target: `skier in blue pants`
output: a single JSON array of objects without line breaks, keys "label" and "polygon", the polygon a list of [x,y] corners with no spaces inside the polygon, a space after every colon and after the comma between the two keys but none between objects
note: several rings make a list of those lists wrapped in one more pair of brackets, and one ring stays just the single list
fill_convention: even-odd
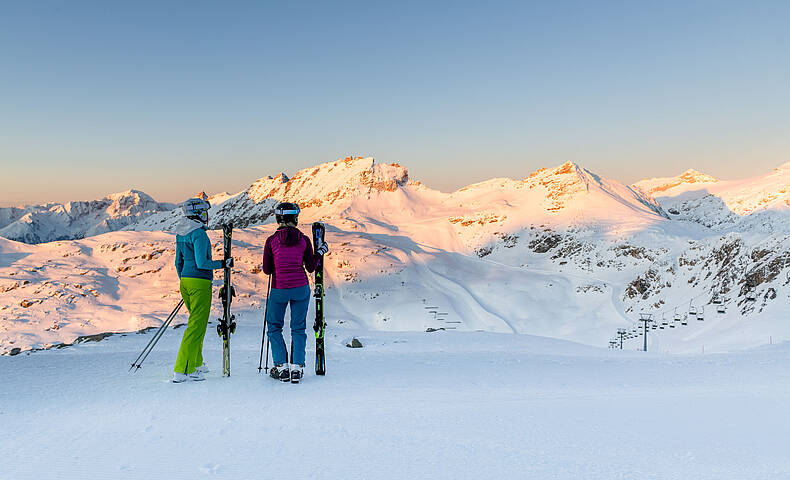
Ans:
[{"label": "skier in blue pants", "polygon": [[[264,249],[263,262],[263,271],[272,276],[272,288],[269,296],[266,319],[268,330],[267,335],[272,348],[272,355],[275,366],[269,371],[272,378],[297,383],[302,379],[305,362],[306,334],[306,319],[310,297],[310,288],[305,269],[312,273],[317,265],[310,239],[297,229],[299,209],[298,205],[291,203],[280,203],[274,211],[279,227],[276,232],[267,239]],[[290,367],[288,361],[286,348],[282,333],[286,306],[291,308],[291,319],[290,323],[292,343]],[[324,241],[318,248],[318,252],[322,255],[328,251],[328,247]]]}]

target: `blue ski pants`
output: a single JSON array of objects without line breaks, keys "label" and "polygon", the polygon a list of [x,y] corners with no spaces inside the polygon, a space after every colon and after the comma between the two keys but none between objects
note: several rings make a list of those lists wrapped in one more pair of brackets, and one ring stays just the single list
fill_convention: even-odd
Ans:
[{"label": "blue ski pants", "polygon": [[273,362],[277,364],[288,363],[287,352],[284,339],[282,333],[286,308],[289,304],[291,317],[290,323],[292,346],[292,359],[291,363],[305,365],[306,331],[306,319],[311,295],[309,285],[300,287],[284,289],[272,288],[268,300],[266,320],[267,324],[267,335],[271,345]]}]

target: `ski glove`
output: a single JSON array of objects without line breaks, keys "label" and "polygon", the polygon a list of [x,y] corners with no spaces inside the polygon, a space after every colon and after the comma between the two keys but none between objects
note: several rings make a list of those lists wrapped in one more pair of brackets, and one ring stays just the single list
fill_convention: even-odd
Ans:
[{"label": "ski glove", "polygon": [[234,265],[234,261],[232,257],[229,258],[222,261],[222,268],[232,268]]},{"label": "ski glove", "polygon": [[318,246],[317,250],[316,248],[316,253],[320,255],[325,255],[329,250],[328,245],[326,242],[322,242],[322,244]]}]

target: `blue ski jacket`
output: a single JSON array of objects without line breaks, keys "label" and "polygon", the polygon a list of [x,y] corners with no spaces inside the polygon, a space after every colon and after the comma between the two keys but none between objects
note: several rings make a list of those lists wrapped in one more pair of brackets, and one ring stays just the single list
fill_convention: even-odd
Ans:
[{"label": "blue ski jacket", "polygon": [[212,260],[211,245],[206,231],[206,227],[198,222],[189,220],[192,223],[182,222],[176,227],[176,246],[175,265],[179,278],[192,278],[213,280],[213,269],[222,268],[222,260]]}]

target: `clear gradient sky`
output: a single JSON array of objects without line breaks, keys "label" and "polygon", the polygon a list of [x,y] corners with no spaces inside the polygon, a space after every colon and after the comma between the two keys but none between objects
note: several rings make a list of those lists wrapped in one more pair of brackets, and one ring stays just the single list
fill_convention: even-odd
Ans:
[{"label": "clear gradient sky", "polygon": [[630,183],[644,177],[673,175],[692,167],[722,178],[745,177],[766,171],[790,160],[790,1],[582,1],[506,2],[154,1],[17,1],[0,2],[0,204],[96,199],[108,193],[138,188],[163,201],[178,201],[195,192],[241,191],[260,176],[295,170],[351,154],[376,156],[377,160],[405,164],[413,178],[445,191],[496,176],[524,177],[533,170],[571,160],[605,176]]}]

